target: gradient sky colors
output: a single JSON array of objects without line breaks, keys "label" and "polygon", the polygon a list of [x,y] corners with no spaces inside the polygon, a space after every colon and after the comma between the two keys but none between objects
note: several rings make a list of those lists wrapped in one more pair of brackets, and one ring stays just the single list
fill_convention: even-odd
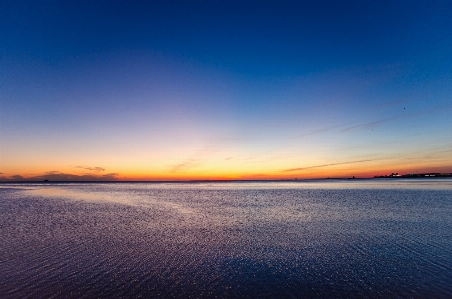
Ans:
[{"label": "gradient sky colors", "polygon": [[0,180],[99,180],[276,179],[342,177],[369,177],[387,173],[452,172],[452,1],[151,1],[147,4],[130,1],[1,1],[0,13]]}]

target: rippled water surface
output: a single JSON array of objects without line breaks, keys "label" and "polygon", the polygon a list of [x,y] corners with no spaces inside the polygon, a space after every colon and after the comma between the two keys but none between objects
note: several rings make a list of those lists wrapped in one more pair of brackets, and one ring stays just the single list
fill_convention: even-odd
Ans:
[{"label": "rippled water surface", "polygon": [[260,298],[452,298],[452,180],[376,180],[354,181],[186,183],[88,183],[0,184],[0,298]]}]

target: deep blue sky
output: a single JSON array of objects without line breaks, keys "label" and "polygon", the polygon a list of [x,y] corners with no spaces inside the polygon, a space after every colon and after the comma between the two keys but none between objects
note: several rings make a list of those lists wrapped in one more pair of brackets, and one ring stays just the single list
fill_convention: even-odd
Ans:
[{"label": "deep blue sky", "polygon": [[152,1],[148,3],[120,1],[4,1],[0,5],[0,171],[4,177],[19,175],[29,177],[64,173],[96,176],[106,174],[89,172],[96,166],[116,174],[147,178],[213,177],[281,177],[286,175],[321,176],[329,172],[341,175],[390,171],[447,170],[452,164],[451,154],[452,28],[452,1]]},{"label": "deep blue sky", "polygon": [[67,67],[68,60],[89,60],[99,56],[129,50],[138,50],[156,52],[249,76],[268,77],[295,76],[335,68],[363,66],[374,64],[406,63],[436,71],[449,72],[451,65],[449,61],[437,59],[449,53],[452,45],[450,20],[452,5],[450,1],[259,1],[152,1],[145,3],[124,1],[3,1],[1,17],[2,58],[6,60],[30,60],[59,68]]}]

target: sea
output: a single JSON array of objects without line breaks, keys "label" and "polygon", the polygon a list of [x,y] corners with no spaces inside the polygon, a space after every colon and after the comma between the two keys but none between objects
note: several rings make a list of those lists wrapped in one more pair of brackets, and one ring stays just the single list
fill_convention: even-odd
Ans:
[{"label": "sea", "polygon": [[452,179],[380,179],[356,180],[209,182],[16,183],[0,183],[0,298],[452,298]]}]

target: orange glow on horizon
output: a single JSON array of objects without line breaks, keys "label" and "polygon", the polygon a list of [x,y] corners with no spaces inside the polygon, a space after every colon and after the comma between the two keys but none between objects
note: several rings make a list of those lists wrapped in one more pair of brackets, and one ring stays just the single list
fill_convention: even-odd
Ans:
[{"label": "orange glow on horizon", "polygon": [[201,180],[283,180],[306,179],[345,178],[371,178],[375,176],[390,175],[391,173],[410,174],[435,172],[440,173],[452,173],[452,164],[447,156],[438,156],[436,160],[422,160],[413,155],[405,155],[403,160],[382,157],[378,159],[341,157],[323,158],[315,155],[311,156],[307,155],[275,156],[246,153],[242,154],[226,152],[217,152],[204,150],[191,155],[183,155],[179,157],[170,156],[152,160],[147,157],[135,157],[127,159],[115,158],[111,156],[84,158],[83,163],[69,162],[61,159],[34,159],[30,156],[25,159],[5,163],[0,170],[0,180],[5,181],[31,180],[38,181],[46,179],[54,181],[100,181],[104,180],[131,181],[178,181]]},{"label": "orange glow on horizon", "polygon": [[133,171],[113,173],[114,175],[110,176],[101,172],[97,172],[87,173],[82,171],[74,173],[56,172],[49,171],[45,172],[31,171],[33,172],[22,174],[7,174],[3,173],[0,177],[3,181],[16,180],[21,180],[17,175],[21,176],[22,180],[41,180],[46,178],[53,181],[80,180],[94,181],[98,180],[133,181],[180,181],[203,180],[283,180],[306,179],[345,178],[349,178],[353,177],[360,178],[371,178],[375,176],[382,176],[397,172],[402,175],[406,174],[427,173],[431,172],[440,173],[451,173],[452,166],[444,167],[424,167],[420,168],[401,165],[398,167],[387,166],[379,168],[362,168],[346,169],[342,168],[334,169],[330,168],[320,169],[310,169],[305,171],[293,172],[270,171],[266,173],[261,172],[243,171],[228,172],[214,171],[193,171],[189,173],[172,173],[146,172],[142,171],[132,172]]}]

